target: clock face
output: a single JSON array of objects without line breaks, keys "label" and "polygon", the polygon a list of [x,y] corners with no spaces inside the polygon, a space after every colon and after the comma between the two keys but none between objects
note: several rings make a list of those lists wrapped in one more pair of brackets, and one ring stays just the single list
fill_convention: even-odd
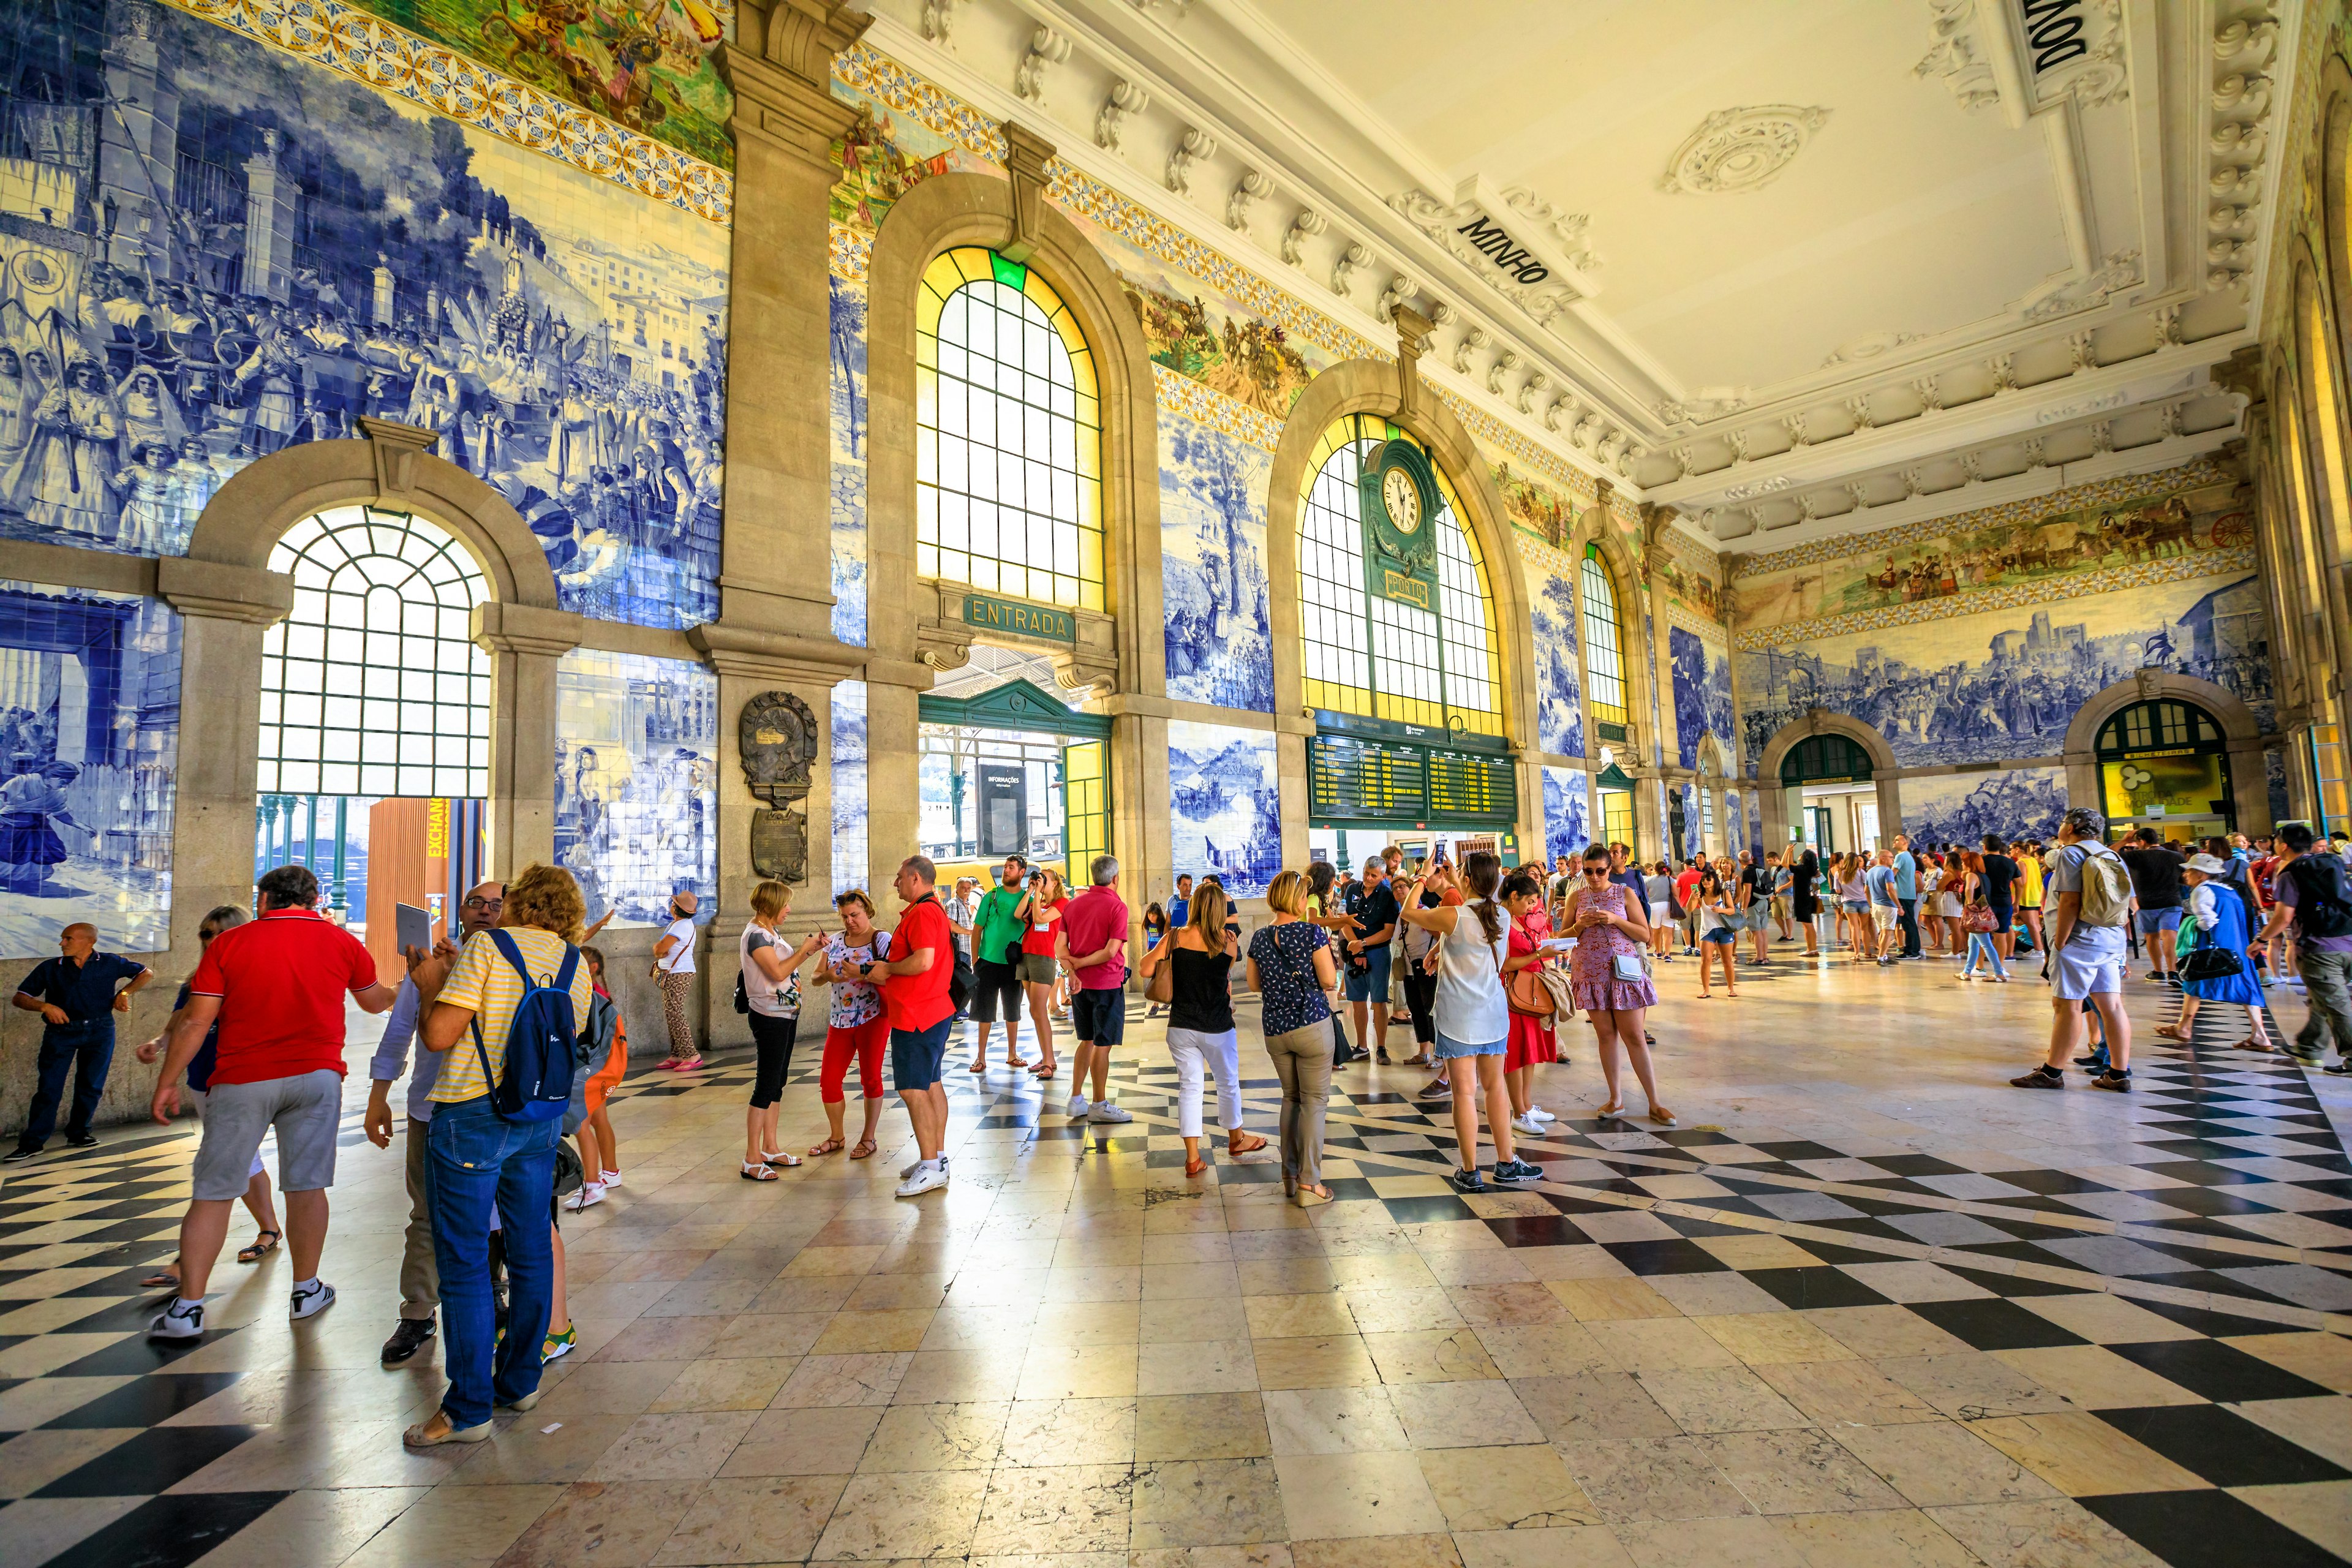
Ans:
[{"label": "clock face", "polygon": [[1382,479],[1382,496],[1391,522],[1402,533],[1411,534],[1416,531],[1422,520],[1420,493],[1410,474],[1401,468],[1391,468]]}]

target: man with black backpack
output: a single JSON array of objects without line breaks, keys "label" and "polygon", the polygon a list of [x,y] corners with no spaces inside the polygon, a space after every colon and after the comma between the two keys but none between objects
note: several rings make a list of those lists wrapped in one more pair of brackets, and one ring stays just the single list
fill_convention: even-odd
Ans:
[{"label": "man with black backpack", "polygon": [[2352,1073],[2352,888],[2344,861],[2316,845],[2315,836],[2307,823],[2291,822],[2279,826],[2275,838],[2281,857],[2273,869],[2273,907],[2256,942],[2272,944],[2292,926],[2299,973],[2305,985],[2309,1012],[2302,1027],[2286,1046],[2287,1053],[2308,1065],[2324,1060],[2327,1036],[2333,1035],[2339,1058],[2325,1070],[2340,1075]]},{"label": "man with black backpack", "polygon": [[951,928],[936,895],[936,868],[933,861],[918,854],[902,861],[893,886],[906,907],[889,944],[890,958],[863,966],[881,986],[887,1016],[894,1085],[906,1107],[917,1145],[917,1161],[904,1171],[895,1195],[910,1198],[945,1186],[949,1181],[943,1148],[949,1106],[941,1077],[946,1048],[959,1007],[969,995],[972,978],[953,943]]}]

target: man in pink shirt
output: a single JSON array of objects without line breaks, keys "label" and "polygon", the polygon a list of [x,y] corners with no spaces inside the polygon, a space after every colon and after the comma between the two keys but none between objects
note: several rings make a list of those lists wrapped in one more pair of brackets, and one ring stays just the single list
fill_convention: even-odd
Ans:
[{"label": "man in pink shirt", "polygon": [[[1073,1091],[1066,1114],[1095,1123],[1124,1123],[1133,1118],[1107,1097],[1107,1074],[1111,1049],[1123,1042],[1129,910],[1117,889],[1120,865],[1113,856],[1096,857],[1090,864],[1091,887],[1067,904],[1059,935],[1058,961],[1075,975],[1079,988],[1070,999],[1076,1045],[1073,1066]],[[1091,1106],[1086,1093],[1089,1070],[1094,1092]]]}]

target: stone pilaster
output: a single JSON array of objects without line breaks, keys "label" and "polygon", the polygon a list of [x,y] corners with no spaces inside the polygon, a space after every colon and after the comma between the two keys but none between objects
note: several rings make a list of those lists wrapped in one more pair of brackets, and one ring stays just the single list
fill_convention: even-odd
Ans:
[{"label": "stone pilaster", "polygon": [[558,705],[558,668],[562,657],[579,645],[584,629],[583,618],[572,613],[492,600],[476,606],[472,613],[471,639],[489,656],[492,667],[492,730],[489,752],[488,865],[494,874],[507,877],[532,862],[551,863],[554,856],[555,716]]}]

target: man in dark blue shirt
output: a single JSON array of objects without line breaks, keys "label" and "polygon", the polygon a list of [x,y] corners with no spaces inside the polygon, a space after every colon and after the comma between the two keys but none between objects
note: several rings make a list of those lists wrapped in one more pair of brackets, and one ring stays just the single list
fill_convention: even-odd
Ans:
[{"label": "man in dark blue shirt", "polygon": [[109,1073],[114,1043],[113,1013],[129,1010],[129,996],[153,980],[152,971],[131,959],[94,951],[98,932],[88,922],[66,926],[59,938],[60,957],[45,961],[28,973],[13,999],[16,1008],[41,1014],[46,1025],[37,1063],[37,1082],[19,1143],[0,1163],[17,1163],[39,1155],[52,1130],[69,1069],[75,1079],[75,1096],[66,1130],[68,1145],[86,1148],[99,1142],[89,1130]]}]

